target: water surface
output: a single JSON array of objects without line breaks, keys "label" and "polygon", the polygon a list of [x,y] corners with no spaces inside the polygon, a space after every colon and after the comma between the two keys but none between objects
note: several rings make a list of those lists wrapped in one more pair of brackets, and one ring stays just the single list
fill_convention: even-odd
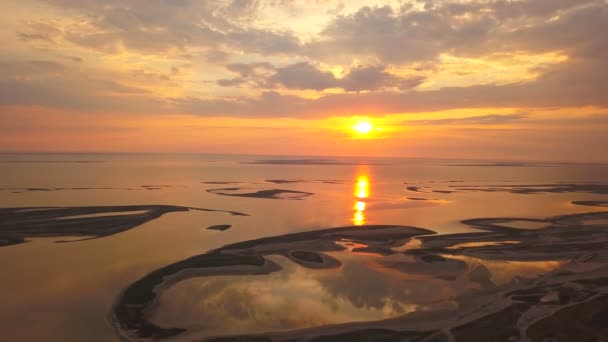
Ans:
[{"label": "water surface", "polygon": [[[82,241],[55,243],[75,238],[33,237],[22,243],[0,247],[0,267],[4,273],[0,291],[5,294],[0,322],[6,340],[116,341],[119,337],[108,320],[113,305],[123,289],[155,269],[231,243],[331,227],[396,224],[425,228],[443,234],[470,232],[478,230],[460,221],[481,217],[543,219],[559,215],[601,211],[603,207],[571,204],[575,201],[604,201],[608,198],[608,167],[600,165],[483,164],[474,161],[353,158],[292,158],[261,156],[96,154],[0,154],[0,207],[56,207],[166,205],[239,212],[250,216],[208,211],[170,212],[131,229],[113,235]],[[352,247],[345,251],[328,253],[344,263],[338,268],[314,270],[291,263],[281,256],[270,257],[284,269],[269,275],[242,275],[189,278],[164,291],[149,319],[159,325],[183,327],[195,331],[194,336],[285,331],[328,324],[382,320],[417,311],[447,309],[455,306],[449,299],[472,289],[483,289],[483,283],[455,281],[447,269],[431,275],[408,268],[406,272],[390,265],[411,262],[414,256],[398,255],[382,257],[375,253],[352,253],[358,241],[343,241]],[[506,283],[517,277],[533,278],[561,267],[563,260],[543,260],[511,262],[482,260],[494,285]],[[543,222],[513,221],[506,226],[515,229],[543,229]],[[135,212],[74,215],[69,218],[88,218],[143,213]],[[205,229],[214,225],[231,225],[230,229],[219,231]],[[604,218],[586,224],[606,224]]]}]

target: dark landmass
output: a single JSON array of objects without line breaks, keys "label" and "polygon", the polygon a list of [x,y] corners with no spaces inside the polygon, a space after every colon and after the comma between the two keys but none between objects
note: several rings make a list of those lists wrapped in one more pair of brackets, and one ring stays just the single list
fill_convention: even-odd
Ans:
[{"label": "dark landmass", "polygon": [[219,212],[226,213],[230,215],[237,216],[251,216],[248,214],[244,213],[235,211],[223,210],[215,209],[199,208],[189,207],[190,210],[202,211],[211,212]]},{"label": "dark landmass", "polygon": [[207,227],[206,229],[209,230],[224,231],[229,229],[233,226],[226,224],[222,225],[215,225]]},{"label": "dark landmass", "polygon": [[317,253],[306,251],[294,251],[290,253],[292,257],[302,261],[311,262],[321,263],[323,262],[323,258]]},{"label": "dark landmass", "polygon": [[[28,188],[0,188],[0,191],[10,191],[13,193],[38,192],[70,191],[93,190],[125,190],[129,191],[140,190],[136,188],[125,188],[103,187],[32,187]],[[186,187],[184,186],[160,185],[142,185],[139,187],[148,190],[160,190],[165,188]]]},{"label": "dark landmass", "polygon": [[519,341],[522,337],[517,327],[517,323],[523,313],[531,309],[534,304],[528,303],[515,303],[495,313],[485,316],[481,318],[452,329],[452,334],[456,341]]},{"label": "dark landmass", "polygon": [[468,185],[464,187],[454,186],[449,187],[456,187],[460,191],[502,192],[507,192],[519,194],[557,193],[580,193],[603,194],[608,194],[608,184],[570,183],[556,183],[552,184],[537,184],[515,185],[510,184],[506,185]]},{"label": "dark landmass", "polygon": [[140,206],[68,207],[54,207],[46,208],[42,207],[8,208],[0,209],[0,232],[2,236],[9,235],[18,236],[23,238],[71,236],[75,237],[98,238],[115,234],[136,227],[170,212],[186,211],[190,209],[185,207],[159,205],[144,205]]},{"label": "dark landmass", "polygon": [[315,342],[371,342],[375,341],[388,342],[400,342],[404,341],[411,342],[422,342],[426,341],[431,342],[447,342],[448,340],[446,336],[439,331],[424,332],[408,331],[398,331],[382,329],[366,329],[364,330],[360,330],[338,334],[315,337],[308,341]]},{"label": "dark landmass", "polygon": [[107,161],[101,160],[72,160],[74,161],[68,160],[6,160],[4,161],[0,161],[0,163],[102,163]]},{"label": "dark landmass", "polygon": [[587,206],[608,207],[608,201],[572,201],[571,203],[575,205],[586,206]]},{"label": "dark landmass", "polygon": [[[608,194],[608,184],[598,183],[558,183],[536,184],[462,184],[466,182],[458,182],[458,185],[448,185],[443,188],[432,188],[429,186],[417,186],[411,185],[406,187],[406,190],[414,192],[425,192],[421,188],[431,188],[430,192],[447,194],[457,192],[503,192],[517,194],[533,194],[556,193],[578,193],[601,194]],[[578,203],[582,201],[574,201]]]},{"label": "dark landmass", "polygon": [[606,341],[608,337],[608,295],[602,295],[581,304],[561,309],[554,314],[535,323],[527,330],[528,336],[532,341]]},{"label": "dark landmass", "polygon": [[416,197],[409,197],[406,199],[416,201],[423,201],[432,200],[430,199]]},{"label": "dark landmass", "polygon": [[425,189],[430,189],[430,187],[426,186],[407,186],[406,189],[407,191],[421,193],[431,193],[434,191],[430,190],[430,191]]},{"label": "dark landmass", "polygon": [[[605,223],[596,223],[597,220],[608,219],[608,212],[594,212],[560,216],[544,219],[514,218],[484,218],[465,220],[461,222],[487,232],[451,234],[421,237],[422,243],[421,250],[437,254],[465,255],[482,259],[513,261],[558,260],[567,260],[583,254],[602,250],[604,246],[608,246],[608,232]],[[548,224],[545,228],[533,229],[523,229],[510,227],[506,224],[515,221],[540,222]]]},{"label": "dark landmass", "polygon": [[38,207],[0,208],[0,246],[7,246],[25,242],[27,238],[46,237],[81,237],[80,240],[98,238],[109,236],[134,228],[168,213],[193,210],[215,212],[222,212],[234,215],[247,215],[239,212],[200,208],[196,208],[166,205],[131,205],[129,206],[102,206],[80,207]]},{"label": "dark landmass", "polygon": [[[409,275],[425,275],[448,280],[466,280],[479,286],[478,290],[471,290],[450,299],[458,305],[452,310],[415,312],[387,320],[322,326],[291,332],[279,332],[230,337],[217,337],[208,341],[279,341],[283,342],[326,341],[515,341],[527,338],[533,341],[600,341],[608,339],[608,329],[605,324],[608,313],[608,232],[608,212],[592,212],[539,219],[529,218],[480,218],[462,221],[480,232],[439,235],[425,229],[400,226],[370,226],[333,228],[239,242],[170,265],[153,272],[129,286],[117,301],[112,312],[113,322],[122,337],[127,339],[171,337],[186,332],[183,328],[159,327],[146,320],[145,310],[150,308],[163,290],[187,278],[231,274],[265,274],[280,271],[280,267],[265,257],[271,255],[281,255],[302,266],[313,269],[339,267],[340,261],[323,252],[347,253],[341,242],[351,241],[368,247],[353,249],[352,253],[372,251],[380,256],[375,258],[382,266]],[[533,278],[518,278],[500,285],[494,283],[490,271],[478,261],[560,261],[556,266]],[[536,229],[520,229],[507,226],[513,221],[543,222],[547,227]],[[421,241],[414,247],[404,249],[396,248],[413,239]],[[412,255],[413,259],[385,259],[381,256]]]},{"label": "dark landmass", "polygon": [[69,191],[92,190],[129,190],[127,191],[138,190],[133,188],[123,188],[101,187],[72,187],[68,188],[62,187],[44,187],[40,188],[36,187],[30,188],[0,188],[0,191],[10,191],[13,193],[37,192],[42,192],[65,191]]},{"label": "dark landmass", "polygon": [[278,165],[380,165],[364,161],[340,161],[332,159],[270,159],[268,160],[259,160],[244,162],[240,162],[243,164],[255,164]]},{"label": "dark landmass", "polygon": [[5,233],[0,233],[0,247],[18,244],[26,242],[25,241],[25,239],[21,236],[13,234],[8,233],[4,234]]},{"label": "dark landmass", "polygon": [[383,244],[389,247],[391,242],[404,240],[414,236],[435,234],[435,232],[427,229],[405,226],[383,225],[369,225],[365,226],[352,226],[333,228],[289,234],[280,236],[262,238],[234,243],[225,246],[218,250],[238,250],[249,249],[264,245],[274,245],[283,243],[304,241],[309,240],[327,240],[332,243],[323,247],[317,247],[317,250],[330,251],[336,251],[345,250],[342,246],[335,244],[335,241],[347,240],[356,241],[365,241],[372,245],[379,244]]},{"label": "dark landmass", "polygon": [[[424,332],[406,331],[401,332],[383,329],[363,329],[339,334],[319,336],[306,341],[309,342],[448,342],[447,336],[439,331]],[[235,337],[219,337],[206,340],[208,342],[272,342],[273,340],[267,337],[261,336],[239,336]],[[292,342],[297,340],[282,340],[282,342]]]},{"label": "dark landmass", "polygon": [[270,180],[266,180],[266,182],[278,184],[282,184],[301,183],[314,183],[333,184],[344,184],[345,182],[346,181],[338,180],[311,180],[293,179],[289,180],[285,179],[274,179]]},{"label": "dark landmass", "polygon": [[164,185],[141,185],[141,187],[147,190],[160,190],[164,188],[170,188],[181,187],[185,187],[183,186]]},{"label": "dark landmass", "polygon": [[223,337],[213,338],[207,341],[208,342],[272,342],[272,340],[268,338],[260,336],[238,336],[236,337]]},{"label": "dark landmass", "polygon": [[281,189],[268,189],[258,190],[254,192],[240,192],[244,190],[250,190],[245,188],[219,188],[215,189],[209,189],[206,191],[214,194],[226,196],[245,197],[255,198],[270,199],[278,199],[299,200],[309,196],[313,195],[313,193],[301,191]]},{"label": "dark landmass", "polygon": [[566,164],[560,164],[538,163],[532,163],[510,162],[499,162],[495,163],[482,163],[460,164],[455,164],[443,165],[441,166],[458,167],[559,167],[568,165]]},{"label": "dark landmass", "polygon": [[441,204],[444,202],[433,199],[431,200],[411,200],[407,199],[393,202],[369,201],[368,200],[366,210],[373,211],[389,210],[398,209],[404,209],[426,207],[443,205]]}]

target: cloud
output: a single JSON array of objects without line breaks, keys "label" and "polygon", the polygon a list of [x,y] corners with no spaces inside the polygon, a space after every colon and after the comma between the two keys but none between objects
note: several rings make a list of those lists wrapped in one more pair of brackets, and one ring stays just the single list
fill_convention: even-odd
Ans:
[{"label": "cloud", "polygon": [[527,118],[528,114],[520,113],[521,114],[502,115],[496,114],[492,114],[460,118],[449,118],[425,120],[410,120],[401,122],[396,124],[397,125],[413,126],[416,125],[432,125],[430,126],[439,125],[495,125],[506,124],[520,121]]},{"label": "cloud", "polygon": [[358,55],[375,57],[377,61],[389,63],[430,59],[434,58],[442,48],[440,38],[453,29],[447,23],[442,21],[440,16],[432,13],[418,12],[401,15],[388,6],[382,7],[363,7],[355,13],[348,16],[340,16],[333,20],[322,32],[319,38],[311,43],[307,47],[312,56],[330,60],[341,55]]},{"label": "cloud", "polygon": [[[108,1],[94,0],[84,1],[62,0],[49,1],[62,9],[70,9],[84,14],[85,21],[71,25],[69,30],[63,31],[62,39],[71,43],[106,53],[115,54],[124,50],[155,55],[173,53],[180,54],[190,49],[204,47],[214,50],[227,47],[235,51],[241,51],[249,53],[274,54],[292,53],[300,48],[300,40],[287,30],[260,29],[246,24],[254,15],[259,5],[257,1],[236,0],[232,1],[164,1],[160,0],[148,1],[137,0],[127,1]],[[39,31],[28,34],[33,37],[43,34]],[[218,57],[210,51],[211,58]]]},{"label": "cloud", "polygon": [[270,70],[274,70],[273,65],[267,62],[260,62],[256,63],[234,63],[226,65],[226,68],[232,72],[240,74],[241,77],[247,77],[257,75],[259,71]]},{"label": "cloud", "polygon": [[[37,146],[42,141],[52,142],[63,133],[58,127],[43,138],[45,127],[36,122],[41,117],[53,127],[55,121],[64,122],[70,132],[95,131],[94,125],[120,131],[120,126],[146,127],[169,142],[166,149],[177,149],[178,141],[188,142],[183,149],[212,149],[275,152],[325,153],[329,143],[339,153],[444,155],[496,155],[550,158],[605,159],[600,150],[605,138],[608,79],[608,34],[608,3],[604,0],[414,0],[408,1],[244,0],[44,0],[0,3],[0,10],[7,14],[0,68],[0,112],[15,114],[2,119],[4,123],[14,122],[14,135],[2,134],[4,146]],[[199,142],[197,130],[213,121],[215,127],[256,120],[242,127],[264,126],[263,122],[275,123],[276,118],[341,120],[333,117],[376,116],[378,123],[399,121],[392,114],[409,119],[398,124],[411,126],[421,134],[391,136],[402,128],[387,129],[386,138],[348,150],[358,141],[353,139],[334,144],[336,133],[318,125],[313,140],[301,135],[273,132],[244,135],[245,130],[222,131],[214,141],[211,127]],[[416,120],[416,113],[452,110],[472,117],[450,117],[432,120]],[[124,144],[104,135],[104,139],[90,138],[89,145],[122,149]],[[169,133],[172,122],[192,122],[192,134],[183,134],[180,128]],[[158,139],[147,137],[137,146],[163,148]],[[26,112],[40,110],[40,116],[18,120]],[[61,146],[71,148],[72,140],[83,142],[73,134]],[[29,145],[24,133],[32,126]],[[454,126],[449,129],[427,129],[435,126]],[[104,114],[120,120],[103,119]]]},{"label": "cloud", "polygon": [[221,79],[215,82],[220,86],[227,87],[232,87],[240,85],[244,83],[246,83],[246,79],[239,77],[235,78],[229,79]]},{"label": "cloud", "polygon": [[[354,55],[381,63],[407,63],[434,60],[444,53],[461,56],[474,57],[486,55],[491,52],[527,51],[551,51],[565,49],[580,42],[601,39],[594,33],[607,24],[604,15],[607,5],[601,0],[579,1],[572,0],[544,1],[537,0],[521,1],[496,0],[488,2],[430,1],[421,9],[407,4],[398,9],[388,6],[375,7],[366,6],[353,13],[339,16],[333,19],[321,33],[305,46],[306,53],[313,58],[328,61],[346,60]],[[580,17],[574,18],[578,12]]]},{"label": "cloud", "polygon": [[550,20],[543,21],[531,26],[517,28],[504,37],[508,43],[514,45],[518,48],[530,51],[545,51],[566,50],[571,57],[578,58],[595,58],[608,55],[608,38],[596,33],[608,30],[608,4],[600,2],[592,2],[584,6],[576,8]]},{"label": "cloud", "polygon": [[7,76],[0,81],[0,106],[31,105],[45,106],[51,108],[76,109],[88,112],[113,111],[132,112],[158,112],[163,100],[155,97],[152,93],[142,87],[128,85],[126,81],[141,78],[141,83],[166,82],[161,75],[136,70],[128,74],[113,74],[89,72],[82,72],[79,65],[71,66],[51,61],[39,60],[29,61],[0,61],[0,73]]},{"label": "cloud", "polygon": [[30,33],[18,32],[17,35],[18,36],[20,40],[28,42],[31,41],[42,41],[50,43],[54,42],[52,36],[46,33]]},{"label": "cloud", "polygon": [[[228,61],[230,58],[230,54],[227,52],[222,50],[216,49],[214,50],[209,50],[204,53],[204,56],[205,60],[211,63],[219,63]],[[191,56],[189,56],[189,59],[191,59]]]},{"label": "cloud", "polygon": [[38,21],[34,21],[28,23],[23,31],[18,31],[16,34],[19,39],[24,42],[40,42],[45,43],[56,44],[62,33],[59,29],[48,23]]},{"label": "cloud", "polygon": [[[406,92],[379,89],[365,93],[349,92],[341,94],[327,94],[315,99],[283,94],[279,91],[266,88],[260,96],[242,96],[206,98],[194,95],[190,96],[159,97],[145,90],[144,84],[168,82],[163,74],[137,71],[127,74],[81,73],[78,68],[73,70],[54,62],[35,61],[27,62],[0,63],[0,70],[10,78],[0,82],[0,105],[42,105],[57,108],[78,108],[85,111],[101,111],[106,110],[155,114],[178,113],[208,116],[317,118],[327,116],[355,115],[372,113],[381,114],[430,111],[457,108],[519,107],[524,108],[560,106],[608,106],[604,90],[608,88],[608,71],[601,68],[602,63],[570,63],[555,69],[535,81],[502,85],[484,85],[465,87],[452,87],[429,91],[411,90]],[[291,86],[343,86],[349,79],[348,75],[342,79],[328,79],[325,85],[311,78],[299,83],[287,83]],[[127,84],[137,80],[141,83],[140,87]],[[390,78],[383,85],[390,85],[395,80]],[[241,80],[237,78],[234,84],[242,84]],[[247,70],[243,69],[242,73],[248,75]],[[265,82],[263,77],[258,82]]]},{"label": "cloud", "polygon": [[273,82],[278,83],[288,88],[297,89],[303,89],[322,90],[337,87],[338,82],[331,72],[327,72],[319,70],[308,62],[301,62],[278,69],[270,81]]},{"label": "cloud", "polygon": [[600,69],[599,61],[595,68],[586,63],[576,63],[554,69],[549,73],[535,81],[498,85],[493,84],[462,87],[449,87],[428,91],[412,90],[404,92],[381,91],[361,93],[351,92],[339,94],[327,94],[315,99],[305,98],[293,95],[285,95],[275,91],[258,98],[250,97],[222,100],[212,99],[188,98],[186,107],[183,100],[178,100],[180,110],[190,114],[206,115],[252,117],[274,117],[278,116],[304,118],[311,117],[360,115],[369,113],[384,114],[433,111],[457,108],[518,108],[561,107],[592,106],[608,107],[608,99],[605,95],[605,89],[608,89],[608,70]]},{"label": "cloud", "polygon": [[421,84],[425,78],[420,76],[406,77],[400,77],[386,71],[384,67],[380,66],[361,66],[351,69],[350,71],[344,78],[340,80],[340,87],[347,91],[376,90],[389,87],[393,87],[400,90],[407,90],[415,87]]},{"label": "cloud", "polygon": [[227,87],[238,86],[244,84],[250,83],[258,87],[262,87],[266,88],[265,82],[265,78],[269,72],[276,70],[273,65],[267,62],[258,62],[256,63],[234,63],[228,64],[224,67],[231,72],[239,75],[238,77],[226,79],[220,79],[215,82],[220,86]]},{"label": "cloud", "polygon": [[[257,86],[273,89],[279,86],[289,89],[312,90],[320,91],[333,88],[340,88],[348,92],[373,91],[389,88],[395,88],[399,90],[405,90],[416,87],[424,81],[423,77],[414,76],[410,77],[400,77],[390,73],[382,66],[357,66],[353,68],[342,78],[336,78],[332,72],[322,70],[309,62],[299,62],[282,67],[275,68],[269,63],[235,64],[227,64],[227,69],[240,75],[239,77],[230,79],[221,79],[217,83],[223,86],[230,86],[244,83],[248,81],[254,81]],[[271,76],[266,75],[270,71],[274,71]]]},{"label": "cloud", "polygon": [[[0,68],[8,78],[2,84],[6,92],[0,96],[2,103],[36,104],[96,111],[106,108],[147,113],[183,113],[209,116],[272,117],[316,117],[365,113],[384,114],[473,107],[607,106],[605,91],[608,87],[608,71],[604,66],[608,53],[608,36],[597,33],[608,31],[608,5],[603,1],[558,0],[554,1],[428,1],[421,6],[368,6],[335,14],[321,13],[320,31],[304,39],[291,29],[290,18],[277,18],[276,22],[259,21],[263,10],[292,11],[293,4],[283,6],[281,1],[241,0],[179,1],[49,0],[65,18],[33,18],[15,31],[22,48],[38,42],[54,42],[43,59],[39,50],[30,50],[38,58],[17,58],[28,62],[0,59]],[[488,80],[481,72],[472,86],[457,85],[424,91],[420,84],[433,80],[438,72],[450,73],[437,58],[444,54],[474,58],[499,53],[522,54],[560,52],[569,58],[531,70],[539,75],[508,84],[482,84]],[[71,68],[52,60],[52,52],[75,56],[82,66]],[[192,66],[173,74],[173,58],[186,59]],[[119,66],[95,62],[112,53]],[[341,78],[328,71],[334,65],[346,71]],[[318,92],[314,99],[301,97],[303,90]],[[327,94],[327,89],[343,89],[343,94]],[[144,91],[154,86],[162,88],[158,91]]]},{"label": "cloud", "polygon": [[63,64],[52,61],[44,60],[27,60],[25,61],[0,61],[0,70],[4,76],[5,79],[22,80],[36,78],[47,77],[50,75],[56,74],[65,70],[65,66]]}]

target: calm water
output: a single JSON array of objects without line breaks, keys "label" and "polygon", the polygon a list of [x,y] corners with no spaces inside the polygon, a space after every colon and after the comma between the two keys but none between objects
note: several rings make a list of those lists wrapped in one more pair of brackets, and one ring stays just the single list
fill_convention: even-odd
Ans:
[{"label": "calm water", "polygon": [[[75,154],[63,155],[3,154],[0,158],[0,207],[26,207],[164,204],[244,212],[251,216],[232,216],[219,212],[193,211],[170,213],[130,230],[104,238],[68,243],[54,243],[58,238],[38,238],[26,243],[0,248],[0,268],[3,272],[0,290],[3,298],[0,319],[3,340],[114,341],[119,339],[106,318],[122,289],[154,269],[227,244],[256,238],[338,226],[374,224],[394,224],[421,227],[444,233],[472,231],[460,220],[481,217],[510,217],[541,218],[564,214],[596,211],[602,208],[572,205],[571,200],[606,200],[607,195],[579,189],[559,189],[563,184],[608,183],[608,167],[599,165],[476,165],[477,161],[342,158],[319,162],[301,161],[285,164],[280,157],[245,156]],[[356,255],[347,252],[340,252],[345,265],[339,270],[310,271],[276,256],[273,260],[285,267],[284,271],[264,277],[230,276],[187,279],[162,293],[158,309],[149,315],[158,325],[181,326],[200,331],[197,335],[258,332],[302,328],[333,323],[376,320],[405,314],[411,311],[450,307],[447,297],[466,290],[468,284],[425,278],[414,270],[404,274],[391,269],[389,261],[370,255]],[[533,276],[558,266],[557,262],[539,262],[500,264],[487,262],[494,283],[505,282],[515,276]],[[300,199],[269,199],[220,195],[207,189],[240,188],[225,191],[235,193],[272,189],[283,189],[313,193]],[[231,224],[227,231],[206,230],[210,225]],[[520,228],[535,229],[537,225],[523,222]]]}]

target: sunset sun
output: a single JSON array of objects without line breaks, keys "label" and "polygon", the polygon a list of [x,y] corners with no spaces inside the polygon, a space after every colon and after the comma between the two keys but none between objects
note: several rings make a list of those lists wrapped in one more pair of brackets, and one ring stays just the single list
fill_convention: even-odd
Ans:
[{"label": "sunset sun", "polygon": [[353,125],[353,130],[358,133],[363,135],[368,134],[373,130],[373,125],[368,121],[360,121]]}]

